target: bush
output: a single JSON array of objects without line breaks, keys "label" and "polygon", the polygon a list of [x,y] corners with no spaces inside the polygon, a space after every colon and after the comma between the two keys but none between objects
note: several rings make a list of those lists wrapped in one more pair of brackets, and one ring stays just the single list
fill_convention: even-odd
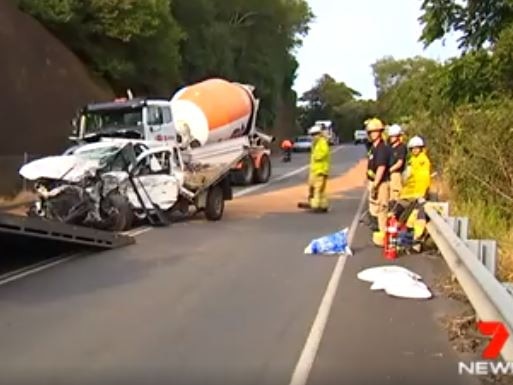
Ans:
[{"label": "bush", "polygon": [[491,238],[500,240],[501,250],[501,277],[513,279],[513,257],[510,252],[513,223],[513,127],[511,123],[511,112],[513,108],[513,99],[504,99],[499,101],[492,101],[458,107],[453,112],[438,116],[426,113],[418,115],[410,124],[411,130],[426,137],[429,148],[429,154],[451,188],[451,198],[458,212],[470,217],[474,236],[480,238]]}]

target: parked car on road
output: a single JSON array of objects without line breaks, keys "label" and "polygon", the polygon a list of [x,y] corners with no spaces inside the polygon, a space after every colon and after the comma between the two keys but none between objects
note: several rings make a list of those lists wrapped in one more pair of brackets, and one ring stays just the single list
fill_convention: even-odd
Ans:
[{"label": "parked car on road", "polygon": [[312,142],[312,137],[308,136],[300,136],[295,138],[293,145],[293,151],[296,152],[307,152],[311,150]]},{"label": "parked car on road", "polygon": [[354,135],[354,145],[363,144],[367,143],[368,137],[366,130],[355,130]]}]

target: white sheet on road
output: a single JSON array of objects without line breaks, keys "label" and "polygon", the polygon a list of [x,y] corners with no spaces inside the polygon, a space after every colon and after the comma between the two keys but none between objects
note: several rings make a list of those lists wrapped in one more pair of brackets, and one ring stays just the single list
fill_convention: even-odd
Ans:
[{"label": "white sheet on road", "polygon": [[421,276],[403,267],[394,265],[389,266],[387,265],[366,269],[358,273],[357,277],[361,280],[372,283],[370,289],[374,291],[380,290],[384,290],[388,295],[401,298],[424,299],[432,298],[432,294],[428,287],[421,281]]}]

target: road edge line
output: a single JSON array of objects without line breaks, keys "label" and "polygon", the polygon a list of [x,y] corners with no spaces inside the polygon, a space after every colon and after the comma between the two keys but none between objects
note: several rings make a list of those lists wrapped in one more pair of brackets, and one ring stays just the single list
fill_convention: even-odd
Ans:
[{"label": "road edge line", "polygon": [[61,264],[67,262],[80,256],[81,255],[77,254],[66,257],[58,257],[51,261],[43,261],[34,265],[15,271],[11,273],[5,273],[4,277],[0,277],[0,286],[25,278],[29,276],[48,269]]},{"label": "road edge line", "polygon": [[[289,385],[306,385],[310,375],[327,323],[340,281],[347,257],[341,254],[338,258],[327,286],[315,318],[298,361],[293,372]],[[359,222],[360,217],[367,199],[368,190],[364,189],[362,197],[350,227],[348,237],[348,243],[351,248]]]}]

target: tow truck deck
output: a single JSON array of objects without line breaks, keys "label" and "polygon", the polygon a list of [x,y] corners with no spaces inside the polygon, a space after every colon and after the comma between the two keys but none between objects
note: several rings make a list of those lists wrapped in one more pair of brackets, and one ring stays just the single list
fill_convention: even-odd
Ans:
[{"label": "tow truck deck", "polygon": [[76,226],[43,219],[12,214],[0,211],[0,234],[21,236],[29,238],[37,238],[52,241],[56,241],[71,244],[75,244],[97,248],[106,249],[114,249],[136,243],[133,237],[114,232],[103,231],[81,226]]}]

